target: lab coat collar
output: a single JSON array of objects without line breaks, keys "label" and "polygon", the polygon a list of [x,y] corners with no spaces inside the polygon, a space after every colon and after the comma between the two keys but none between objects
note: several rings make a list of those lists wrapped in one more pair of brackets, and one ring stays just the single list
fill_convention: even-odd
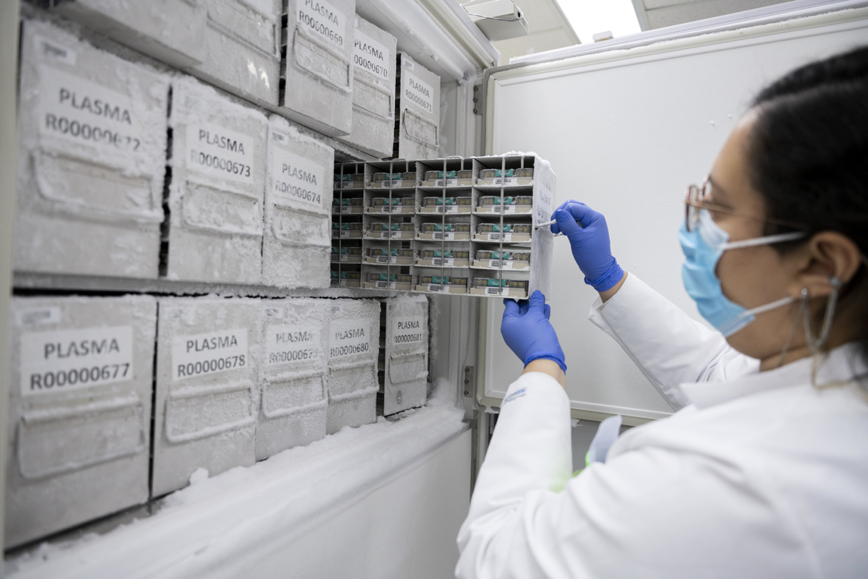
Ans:
[{"label": "lab coat collar", "polygon": [[[680,387],[683,393],[694,406],[700,409],[707,408],[750,395],[791,386],[811,384],[812,366],[814,362],[812,358],[805,358],[774,370],[754,373],[736,380],[721,382],[682,383]],[[818,358],[819,368],[817,372],[816,384],[820,386],[832,383],[847,381],[868,373],[868,369],[855,344],[845,344]]]}]

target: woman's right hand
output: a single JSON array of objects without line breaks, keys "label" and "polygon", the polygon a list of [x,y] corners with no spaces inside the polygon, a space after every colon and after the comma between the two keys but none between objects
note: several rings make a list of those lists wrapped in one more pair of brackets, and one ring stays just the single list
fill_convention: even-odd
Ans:
[{"label": "woman's right hand", "polygon": [[602,293],[613,288],[624,278],[625,273],[611,254],[609,234],[605,217],[581,202],[571,200],[562,204],[551,216],[557,221],[551,227],[552,233],[564,233],[569,239],[573,256],[585,278],[585,283]]}]

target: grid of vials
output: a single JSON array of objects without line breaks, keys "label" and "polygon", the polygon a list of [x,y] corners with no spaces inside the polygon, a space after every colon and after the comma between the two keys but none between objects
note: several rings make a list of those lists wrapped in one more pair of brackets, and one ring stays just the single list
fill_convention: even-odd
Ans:
[{"label": "grid of vials", "polygon": [[534,155],[518,155],[409,161],[397,160],[368,163],[348,163],[335,165],[332,215],[331,284],[336,287],[376,289],[498,297],[526,298],[534,289],[548,290],[553,236],[548,226],[535,229],[535,225],[551,220],[557,178],[548,163]]}]

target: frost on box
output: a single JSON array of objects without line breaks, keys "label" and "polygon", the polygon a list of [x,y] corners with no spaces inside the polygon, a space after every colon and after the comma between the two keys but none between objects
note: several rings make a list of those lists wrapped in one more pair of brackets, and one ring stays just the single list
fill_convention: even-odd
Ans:
[{"label": "frost on box", "polygon": [[234,467],[255,463],[255,437],[259,384],[260,345],[262,332],[260,302],[255,299],[167,298],[160,300],[159,311],[152,490],[155,497],[186,486],[192,473],[202,467],[213,475]]},{"label": "frost on box", "polygon": [[308,136],[302,134],[284,119],[275,115],[269,119],[268,157],[265,197],[266,207],[263,249],[263,284],[290,288],[329,288],[329,257],[331,249],[330,230],[332,197],[333,149]]},{"label": "frost on box", "polygon": [[12,306],[12,364],[8,432],[6,504],[6,548],[11,547],[147,501],[154,342],[156,327],[156,300],[150,297],[129,296],[117,298],[14,298]]},{"label": "frost on box", "polygon": [[329,396],[327,433],[334,433],[346,426],[356,426],[374,422],[376,418],[376,396],[379,389],[377,378],[377,361],[379,349],[380,323],[380,303],[372,300],[336,300],[329,302],[330,318],[328,341]]},{"label": "frost on box", "polygon": [[158,274],[163,177],[165,169],[166,123],[169,79],[144,66],[130,63],[93,47],[66,32],[42,22],[26,21],[23,26],[20,73],[18,197],[15,243],[15,268],[19,271],[153,278]]},{"label": "frost on box", "polygon": [[286,43],[280,91],[280,106],[282,115],[329,136],[341,136],[350,134],[353,119],[352,111],[354,72],[352,62],[353,49],[355,0],[287,0],[287,23],[285,33]]},{"label": "frost on box", "polygon": [[389,157],[393,150],[395,105],[396,38],[368,21],[356,15],[355,24],[353,59],[354,73],[352,128],[349,136],[339,139],[377,157]]},{"label": "frost on box", "polygon": [[204,51],[202,63],[188,69],[191,73],[227,91],[262,105],[276,106],[278,102],[280,67],[279,43],[280,39],[279,18],[282,0],[211,0],[205,3],[207,7],[207,21],[204,32]]},{"label": "frost on box", "polygon": [[169,208],[165,274],[168,279],[179,280],[258,284],[261,278],[262,210],[266,162],[267,119],[258,111],[232,102],[226,97],[188,77],[173,79],[173,101],[170,125],[172,130],[171,179],[168,204]]},{"label": "frost on box", "polygon": [[383,412],[386,416],[408,409],[424,405],[427,398],[428,356],[428,299],[423,296],[400,296],[386,301],[386,327],[383,405]]},{"label": "frost on box", "polygon": [[261,377],[261,397],[256,436],[256,459],[262,460],[285,449],[306,444],[325,437],[328,400],[327,385],[327,345],[329,322],[329,300],[303,299],[265,300],[262,305],[263,323],[265,333]]}]

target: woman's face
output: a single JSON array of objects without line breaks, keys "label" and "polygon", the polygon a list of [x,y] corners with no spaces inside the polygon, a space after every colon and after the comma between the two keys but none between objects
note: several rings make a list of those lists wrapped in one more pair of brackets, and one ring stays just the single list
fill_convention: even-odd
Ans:
[{"label": "woman's face", "polygon": [[[765,209],[761,196],[751,185],[747,174],[746,143],[755,119],[754,113],[748,113],[738,124],[724,145],[714,164],[710,177],[712,184],[709,202],[731,210],[734,214],[711,211],[714,222],[729,234],[730,241],[746,240],[763,236]],[[747,309],[765,305],[790,295],[795,291],[793,265],[769,244],[744,248],[728,250],[723,253],[716,267],[716,274],[721,283],[724,295],[733,302]],[[798,304],[794,303],[758,315],[752,323],[727,338],[730,345],[746,355],[764,360],[781,352],[798,311]]]}]

